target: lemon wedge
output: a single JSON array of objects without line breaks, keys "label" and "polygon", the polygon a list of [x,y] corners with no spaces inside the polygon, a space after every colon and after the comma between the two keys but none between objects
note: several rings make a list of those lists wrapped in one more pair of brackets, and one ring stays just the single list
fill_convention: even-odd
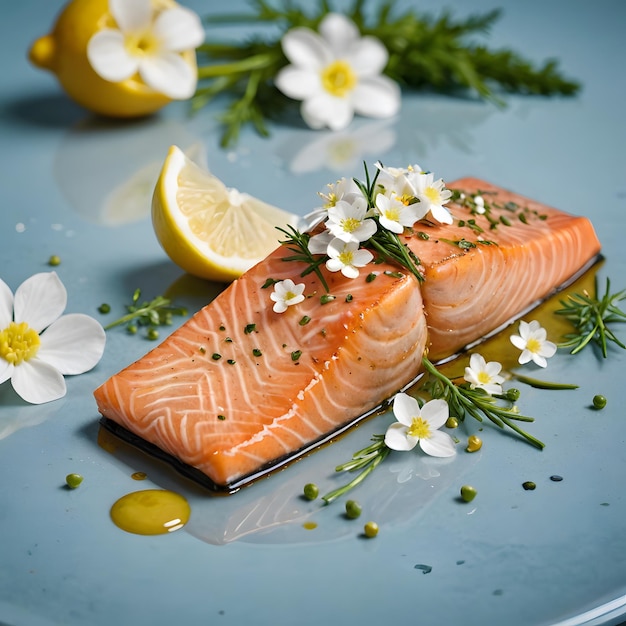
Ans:
[{"label": "lemon wedge", "polygon": [[298,216],[265,203],[249,195],[225,186],[221,180],[189,159],[177,146],[171,146],[167,155],[154,191],[152,205],[152,219],[155,233],[162,247],[173,262],[190,274],[206,279],[225,282],[234,280],[278,247],[281,234],[275,227],[298,226],[300,221]]}]

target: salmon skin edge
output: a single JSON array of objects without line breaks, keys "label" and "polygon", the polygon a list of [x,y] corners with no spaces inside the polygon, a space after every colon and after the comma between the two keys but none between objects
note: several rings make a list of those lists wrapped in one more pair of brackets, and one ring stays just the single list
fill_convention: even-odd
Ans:
[{"label": "salmon skin edge", "polygon": [[[365,420],[387,410],[390,398],[332,431],[324,434],[314,441],[308,443],[300,449],[268,462],[253,472],[237,479],[226,485],[216,483],[205,473],[162,449],[109,418],[102,416],[99,421],[100,425],[120,440],[145,453],[149,456],[170,466],[179,474],[213,493],[223,495],[231,495],[261,478],[286,466],[345,433]],[[574,283],[595,266],[604,260],[603,254],[598,253],[563,283],[554,288],[551,293],[529,305],[505,323],[451,355],[438,360],[433,365],[439,365],[454,360],[464,353],[502,331],[507,326],[519,319]],[[423,369],[410,381],[400,388],[398,392],[406,391],[420,380],[424,374]]]}]

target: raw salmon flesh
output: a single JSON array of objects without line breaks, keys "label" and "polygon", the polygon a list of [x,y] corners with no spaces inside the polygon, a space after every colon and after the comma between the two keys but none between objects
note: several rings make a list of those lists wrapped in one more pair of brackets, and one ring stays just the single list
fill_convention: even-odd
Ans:
[{"label": "raw salmon flesh", "polygon": [[[299,278],[306,265],[283,259],[290,254],[282,246],[238,279],[155,349],[102,384],[94,393],[104,423],[193,469],[215,489],[232,491],[252,478],[311,448],[374,409],[417,376],[425,350],[432,361],[444,359],[508,323],[547,296],[595,259],[601,248],[589,219],[564,213],[476,179],[465,178],[447,187],[480,194],[503,208],[492,208],[489,216],[470,214],[467,208],[450,204],[454,225],[417,224],[403,239],[420,259],[425,279],[421,284],[412,275],[386,263],[367,265],[356,280],[323,270],[333,299],[324,303],[320,297],[326,293],[314,272]],[[306,300],[280,314],[273,312],[270,288],[263,288],[268,278],[306,283]]]}]

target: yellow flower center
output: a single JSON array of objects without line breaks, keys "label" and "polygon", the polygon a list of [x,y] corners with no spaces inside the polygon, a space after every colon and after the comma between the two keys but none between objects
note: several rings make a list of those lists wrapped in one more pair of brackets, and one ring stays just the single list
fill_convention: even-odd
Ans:
[{"label": "yellow flower center", "polygon": [[485,371],[480,371],[477,376],[479,383],[483,384],[487,384],[491,382],[491,376]]},{"label": "yellow flower center", "polygon": [[400,211],[398,207],[392,206],[388,208],[383,212],[385,217],[391,221],[396,222],[398,222],[400,217]]},{"label": "yellow flower center", "polygon": [[297,295],[297,294],[291,291],[287,291],[285,294],[285,301],[288,301],[298,296]]},{"label": "yellow flower center", "polygon": [[421,439],[429,438],[431,434],[430,427],[427,421],[420,417],[413,417],[411,425],[407,430],[407,434],[413,437]]},{"label": "yellow flower center", "polygon": [[129,54],[133,56],[151,56],[155,55],[159,48],[159,42],[152,32],[148,31],[131,34],[126,34],[125,37],[124,45]]},{"label": "yellow flower center", "polygon": [[9,326],[0,332],[0,356],[13,365],[18,365],[25,361],[29,360],[37,354],[40,344],[40,338],[37,332],[24,322],[20,323],[11,322]]},{"label": "yellow flower center", "polygon": [[541,347],[541,342],[534,338],[530,338],[527,342],[526,348],[531,352],[533,353],[537,353],[540,351]]},{"label": "yellow flower center", "polygon": [[346,250],[342,252],[338,255],[338,257],[339,261],[344,265],[351,265],[353,261],[354,255],[353,251]]},{"label": "yellow flower center", "polygon": [[355,218],[351,217],[345,219],[341,221],[341,225],[344,231],[350,233],[357,229],[361,224],[360,220]]},{"label": "yellow flower center", "polygon": [[435,188],[431,186],[429,186],[424,190],[424,194],[431,202],[436,203],[440,202],[440,195],[439,191]]},{"label": "yellow flower center", "polygon": [[357,78],[350,65],[346,61],[337,60],[325,67],[321,76],[323,86],[326,91],[337,97],[345,97],[349,92],[353,90],[357,82]]}]

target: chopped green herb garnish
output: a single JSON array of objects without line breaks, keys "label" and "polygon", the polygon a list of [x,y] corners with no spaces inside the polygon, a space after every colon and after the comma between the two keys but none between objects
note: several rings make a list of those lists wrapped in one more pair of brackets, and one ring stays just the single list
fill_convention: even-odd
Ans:
[{"label": "chopped green herb garnish", "polygon": [[353,298],[352,294],[347,294],[345,298],[346,303],[347,302],[351,302],[353,299]]},{"label": "chopped green herb garnish", "polygon": [[305,315],[300,319],[299,324],[300,326],[304,326],[308,324],[311,320],[311,318],[310,317]]},{"label": "chopped green herb garnish", "polygon": [[233,359],[228,359],[227,362],[228,364],[232,365],[236,364],[236,361]]},{"label": "chopped green herb garnish", "polygon": [[417,233],[419,238],[423,240],[429,240],[430,238],[430,236],[426,233],[422,231],[420,231]]},{"label": "chopped green herb garnish", "polygon": [[220,414],[217,416],[218,420],[224,421],[226,418],[226,416],[222,414]]},{"label": "chopped green herb garnish", "polygon": [[220,325],[219,328],[220,331],[225,331],[226,329],[224,325]]},{"label": "chopped green herb garnish", "polygon": [[335,300],[336,297],[332,295],[328,294],[323,294],[320,298],[320,303],[323,305]]},{"label": "chopped green herb garnish", "polygon": [[203,354],[207,353],[206,352],[206,348],[205,348],[201,346],[199,349],[199,351]]},{"label": "chopped green herb garnish", "polygon": [[268,278],[264,283],[261,288],[264,289],[265,289],[273,285],[278,282],[277,280],[272,278]]},{"label": "chopped green herb garnish", "polygon": [[254,323],[250,323],[252,324],[247,324],[244,329],[244,333],[246,334],[250,334],[256,331],[256,324]]},{"label": "chopped green herb garnish", "polygon": [[300,350],[296,350],[291,353],[291,360],[294,361],[294,362],[299,360],[302,354],[302,351]]},{"label": "chopped green herb garnish", "polygon": [[252,351],[253,355],[257,357],[263,356],[262,355],[262,351],[259,349],[258,348],[254,348]]},{"label": "chopped green herb garnish", "polygon": [[232,343],[233,342],[232,338],[228,337],[227,336],[224,340],[224,342],[228,343]]},{"label": "chopped green herb garnish", "polygon": [[365,280],[366,280],[367,283],[373,282],[376,278],[377,277],[377,273],[373,272],[367,275]]},{"label": "chopped green herb garnish", "polygon": [[214,360],[218,360],[222,358],[222,355],[218,353],[213,353],[212,355],[212,359]]},{"label": "chopped green herb garnish", "polygon": [[384,272],[384,274],[390,277],[397,278],[399,279],[404,277],[404,274],[400,272],[396,271],[390,271],[388,270]]},{"label": "chopped green herb garnish", "polygon": [[149,302],[138,303],[141,295],[141,289],[136,289],[133,295],[131,304],[126,306],[128,313],[105,327],[105,331],[119,325],[126,325],[128,331],[132,334],[137,333],[137,324],[144,326],[148,325],[153,326],[172,324],[172,315],[187,315],[187,309],[184,307],[173,306],[171,300],[162,296],[158,296]]}]

